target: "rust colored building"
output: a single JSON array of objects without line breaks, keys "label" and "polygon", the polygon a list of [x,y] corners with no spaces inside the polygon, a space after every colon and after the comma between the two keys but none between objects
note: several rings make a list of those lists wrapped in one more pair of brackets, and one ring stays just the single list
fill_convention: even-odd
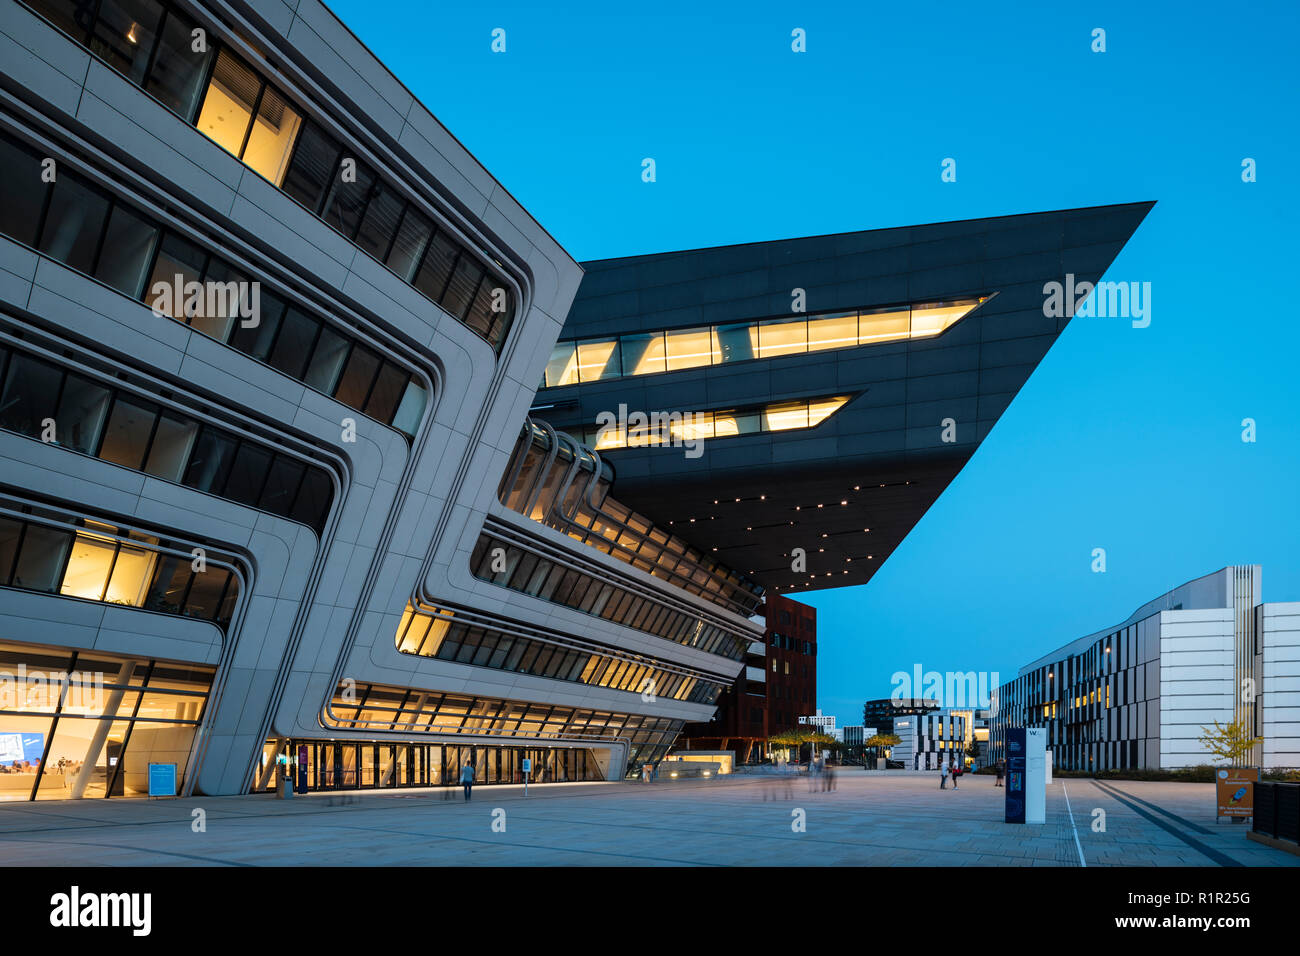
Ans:
[{"label": "rust colored building", "polygon": [[766,757],[768,736],[796,727],[799,716],[814,713],[816,701],[816,609],[778,595],[768,593],[765,604],[765,629],[763,643],[752,642],[743,672],[719,700],[717,714],[711,722],[686,725],[676,750],[732,750],[738,763],[759,762]]}]

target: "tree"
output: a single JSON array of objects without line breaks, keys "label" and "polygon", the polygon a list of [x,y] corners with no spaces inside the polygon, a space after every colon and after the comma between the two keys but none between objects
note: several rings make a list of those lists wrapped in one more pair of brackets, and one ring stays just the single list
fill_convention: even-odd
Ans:
[{"label": "tree", "polygon": [[891,733],[887,734],[876,734],[869,738],[865,742],[865,746],[872,748],[891,748],[901,743],[901,738],[894,734]]},{"label": "tree", "polygon": [[1249,757],[1259,738],[1251,735],[1244,721],[1234,721],[1225,726],[1216,720],[1212,728],[1202,727],[1202,735],[1199,740],[1211,754],[1234,765],[1240,765],[1241,761]]},{"label": "tree", "polygon": [[972,738],[965,749],[965,754],[973,759],[978,759],[981,751],[978,743]]}]

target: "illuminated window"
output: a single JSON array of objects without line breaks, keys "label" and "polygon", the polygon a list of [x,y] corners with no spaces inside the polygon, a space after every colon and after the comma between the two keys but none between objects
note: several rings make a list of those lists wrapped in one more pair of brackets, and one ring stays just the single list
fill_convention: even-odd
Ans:
[{"label": "illuminated window", "polygon": [[624,375],[641,375],[665,371],[665,349],[664,334],[660,332],[622,336],[622,369]]},{"label": "illuminated window", "polygon": [[808,403],[800,401],[778,403],[767,406],[764,410],[764,431],[775,431],[807,428],[809,424],[808,417]]},{"label": "illuminated window", "polygon": [[[626,376],[651,374],[814,351],[822,351],[932,336],[945,330],[986,300],[987,296],[976,299],[923,305],[912,308],[893,307],[872,311],[831,313],[807,317],[800,315],[762,321],[630,334],[610,342],[588,343],[599,348],[588,360],[579,349],[580,381],[593,381],[619,374]],[[553,383],[549,365],[543,388],[572,382],[576,379],[557,374]],[[557,344],[557,354],[572,347],[572,341]]]},{"label": "illuminated window", "polygon": [[103,597],[116,549],[116,544],[113,540],[79,532],[74,541],[60,591],[64,595],[99,601]]},{"label": "illuminated window", "polygon": [[759,357],[764,359],[787,354],[807,352],[808,344],[808,330],[806,318],[802,317],[763,321],[759,327]]},{"label": "illuminated window", "polygon": [[923,337],[935,335],[945,330],[971,310],[972,306],[968,304],[937,304],[913,307],[911,314],[911,337]]},{"label": "illuminated window", "polygon": [[579,380],[585,382],[592,382],[607,378],[621,377],[621,361],[619,343],[617,339],[601,341],[581,343],[577,344],[577,368]]},{"label": "illuminated window", "polygon": [[809,318],[808,323],[808,351],[836,349],[858,345],[858,317],[856,312],[837,314]]},{"label": "illuminated window", "polygon": [[545,371],[545,387],[553,387],[575,383],[578,379],[577,361],[574,343],[558,343],[553,349]]},{"label": "illuminated window", "polygon": [[714,363],[720,353],[713,330],[709,327],[678,330],[665,333],[666,369],[672,371],[710,365]]},{"label": "illuminated window", "polygon": [[884,311],[862,313],[859,317],[859,344],[865,345],[885,341],[906,338],[909,333],[910,313],[906,310],[888,310]]}]

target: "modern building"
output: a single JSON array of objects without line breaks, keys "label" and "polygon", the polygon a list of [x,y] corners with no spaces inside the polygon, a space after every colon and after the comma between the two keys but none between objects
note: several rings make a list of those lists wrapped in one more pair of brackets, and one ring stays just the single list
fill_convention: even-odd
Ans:
[{"label": "modern building", "polygon": [[[760,644],[792,679],[813,680],[812,652],[769,646],[755,617],[767,594],[866,581],[970,457],[1069,319],[1044,314],[1045,281],[1096,281],[1151,207],[1143,203],[891,229],[578,264],[318,0],[131,0],[130,4],[29,0],[0,6],[0,642],[0,797],[34,799],[145,794],[149,764],[176,765],[180,793],[233,794],[270,788],[282,760],[308,788],[437,786],[470,761],[484,784],[519,781],[527,758],[535,781],[616,778],[664,755],[686,724],[707,723]],[[780,718],[810,711],[793,688]]]},{"label": "modern building", "polygon": [[890,760],[897,761],[907,770],[929,770],[948,765],[954,760],[965,766],[965,751],[970,737],[971,717],[969,711],[938,710],[933,712],[896,717],[893,723],[893,732],[901,741],[890,749]]},{"label": "modern building", "polygon": [[545,368],[533,413],[592,445],[616,470],[621,501],[704,546],[709,554],[773,592],[790,593],[866,582],[965,465],[1070,319],[1046,314],[1045,285],[1066,280],[1096,283],[1153,204],[1129,204],[743,244],[587,262],[576,299]]},{"label": "modern building", "polygon": [[866,749],[866,741],[875,736],[878,732],[877,728],[858,725],[848,725],[840,729],[842,743],[844,744],[844,762],[858,764],[863,762]]},{"label": "modern building", "polygon": [[293,3],[33,0],[0,6],[0,539],[0,798],[31,799],[144,794],[149,763],[176,764],[181,793],[233,794],[267,788],[284,757],[310,788],[439,785],[472,760],[482,783],[518,781],[529,757],[534,781],[612,778],[665,752],[686,722],[706,721],[762,631],[748,619],[761,602],[762,587],[611,496],[609,466],[577,442],[526,414],[581,277],[582,269],[318,0]]},{"label": "modern building", "polygon": [[929,713],[940,710],[940,703],[934,698],[890,698],[870,700],[864,704],[863,713],[864,724],[874,725],[888,731],[896,717]]},{"label": "modern building", "polygon": [[832,715],[823,715],[819,707],[814,715],[805,715],[798,718],[798,724],[816,727],[819,732],[829,735],[834,735],[836,731],[836,717]]},{"label": "modern building", "polygon": [[1230,566],[1187,583],[1143,605],[1121,623],[1079,638],[1020,669],[1016,678],[1002,686],[990,721],[993,758],[1004,759],[1007,728],[1044,726],[1055,766],[1074,770],[1165,769],[1219,762],[1199,740],[1206,727],[1239,721],[1258,742],[1247,763],[1265,768],[1300,766],[1300,603],[1263,603],[1260,566]]},{"label": "modern building", "polygon": [[732,750],[740,763],[758,763],[771,756],[767,742],[772,735],[795,728],[797,712],[816,701],[816,666],[817,662],[816,609],[774,593],[767,594],[764,606],[764,632],[761,642],[752,642],[745,660],[745,667],[733,685],[719,697],[716,716],[707,723],[687,724],[677,746],[689,750]]}]

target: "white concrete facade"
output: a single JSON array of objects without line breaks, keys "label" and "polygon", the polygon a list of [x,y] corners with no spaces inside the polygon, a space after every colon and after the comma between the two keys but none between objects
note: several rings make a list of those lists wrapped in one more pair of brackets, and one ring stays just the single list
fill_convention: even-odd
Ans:
[{"label": "white concrete facade", "polygon": [[[553,553],[753,640],[762,632],[742,616],[505,507],[497,494],[538,381],[582,275],[577,264],[318,0],[168,4],[203,26],[212,42],[243,57],[310,122],[325,130],[395,189],[403,203],[459,243],[461,260],[486,263],[516,308],[499,350],[459,319],[35,11],[16,3],[0,6],[0,128],[10,140],[206,250],[356,342],[403,370],[429,399],[407,434],[97,280],[30,242],[0,236],[0,344],[220,428],[326,472],[333,490],[319,528],[14,431],[0,430],[0,462],[13,503],[43,505],[227,554],[242,581],[232,616],[224,626],[144,609],[0,586],[0,622],[6,642],[205,665],[215,671],[183,786],[190,792],[233,795],[258,786],[275,742],[322,738],[383,743],[527,744],[595,750],[608,777],[622,776],[633,753],[660,754],[683,722],[710,720],[712,705],[398,651],[394,636],[409,601],[469,608],[540,640],[580,639],[621,659],[635,657],[726,685],[737,677],[741,661],[487,582],[471,574],[469,559],[489,518]],[[545,724],[533,735],[464,720],[459,728],[435,720],[357,731],[338,723],[331,703],[346,683],[404,693],[407,704],[449,694],[496,703],[619,716],[603,727],[656,726],[640,740],[628,730],[588,735]]]}]

